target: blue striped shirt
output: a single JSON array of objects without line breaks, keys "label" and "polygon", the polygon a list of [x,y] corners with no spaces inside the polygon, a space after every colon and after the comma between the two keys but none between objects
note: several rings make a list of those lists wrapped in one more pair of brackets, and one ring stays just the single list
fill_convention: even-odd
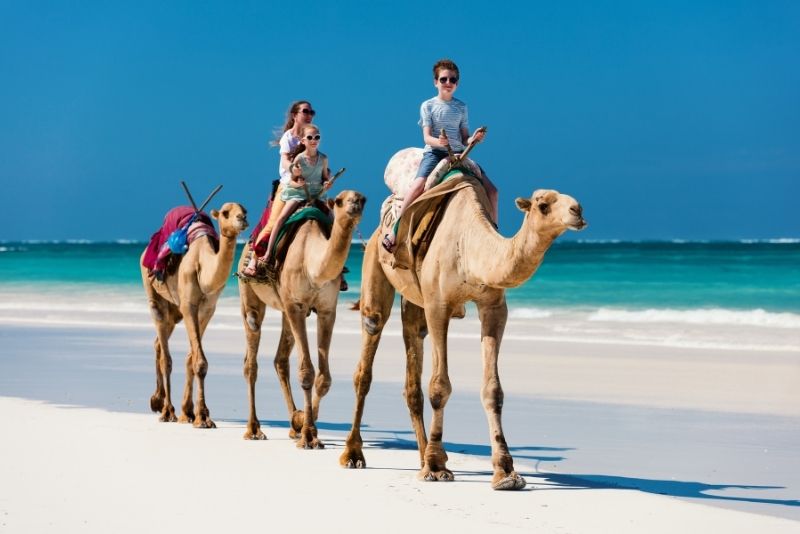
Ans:
[{"label": "blue striped shirt", "polygon": [[[422,103],[420,111],[421,118],[418,124],[423,127],[430,126],[432,137],[439,137],[442,127],[446,131],[450,146],[454,152],[462,152],[466,146],[462,143],[461,132],[462,128],[469,132],[467,105],[454,97],[449,101],[442,100],[437,96]],[[426,144],[424,151],[431,151],[432,147]]]}]

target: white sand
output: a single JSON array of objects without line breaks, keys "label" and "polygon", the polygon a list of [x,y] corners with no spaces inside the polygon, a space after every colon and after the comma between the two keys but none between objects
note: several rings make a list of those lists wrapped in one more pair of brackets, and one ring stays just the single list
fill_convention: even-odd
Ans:
[{"label": "white sand", "polygon": [[798,523],[788,520],[698,505],[629,490],[598,489],[569,491],[544,481],[533,480],[533,491],[498,493],[488,489],[485,460],[452,453],[449,466],[464,480],[460,483],[424,483],[415,479],[416,451],[369,450],[370,463],[378,468],[359,471],[343,470],[337,466],[338,446],[321,451],[298,451],[287,437],[261,442],[242,441],[242,425],[223,424],[215,431],[196,431],[187,426],[158,424],[151,416],[49,406],[26,400],[1,398],[0,405],[7,428],[13,430],[3,439],[0,469],[4,475],[0,491],[1,527],[6,532],[106,532],[184,531],[211,532],[309,528],[331,532],[405,532],[410,530],[472,532],[525,530],[531,532],[747,532],[797,532]]},{"label": "white sand", "polygon": [[[259,415],[270,440],[259,442],[242,441],[247,406],[241,369],[243,333],[233,310],[223,308],[210,327],[204,343],[210,359],[207,400],[219,428],[208,432],[177,424],[160,424],[147,408],[153,385],[152,331],[143,310],[132,309],[128,318],[95,318],[92,312],[0,313],[0,408],[4,424],[0,446],[0,532],[206,532],[308,528],[330,532],[480,531],[581,532],[797,532],[800,528],[800,388],[800,353],[793,346],[797,338],[785,333],[776,348],[735,350],[721,343],[728,334],[703,327],[693,347],[649,341],[576,339],[574,324],[532,320],[511,320],[501,354],[501,376],[506,394],[504,425],[516,466],[529,482],[527,490],[513,494],[490,491],[487,424],[477,394],[481,366],[473,320],[454,323],[451,344],[451,375],[455,390],[445,416],[445,441],[457,480],[452,483],[426,483],[415,480],[418,460],[401,391],[404,370],[397,317],[393,317],[380,348],[365,416],[368,470],[340,469],[337,461],[350,421],[353,397],[350,377],[359,353],[358,317],[341,309],[332,349],[333,389],[321,406],[320,433],[328,448],[321,451],[299,451],[287,436],[284,409],[271,363],[277,332],[270,324],[263,339],[258,394]],[[180,327],[173,337],[175,404],[180,405],[185,333]],[[714,335],[722,339],[711,348],[699,348]],[[771,334],[755,330],[744,334],[766,338]],[[741,329],[730,329],[730,338],[742,334]],[[587,332],[604,326],[584,324]]]}]

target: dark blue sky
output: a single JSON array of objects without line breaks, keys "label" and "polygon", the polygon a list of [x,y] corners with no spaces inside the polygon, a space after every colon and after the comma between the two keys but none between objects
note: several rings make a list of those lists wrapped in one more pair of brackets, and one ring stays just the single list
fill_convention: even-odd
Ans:
[{"label": "dark blue sky", "polygon": [[462,82],[456,95],[469,104],[472,127],[489,126],[488,140],[473,151],[500,189],[500,231],[510,236],[522,219],[512,200],[545,186],[571,194],[582,203],[591,227],[577,237],[588,239],[722,239],[800,237],[800,30],[800,2],[668,1],[664,2],[370,2],[295,2],[278,5],[262,2],[1,2],[0,12],[0,176],[5,222],[0,228],[0,239],[147,239],[169,208],[185,201],[178,182],[184,179],[201,199],[219,182],[225,185],[217,200],[242,202],[257,220],[277,168],[278,151],[266,148],[273,129],[281,125],[288,102],[301,98],[312,100],[332,167],[349,168],[336,189],[355,188],[370,198],[361,232],[367,237],[377,223],[377,208],[388,193],[382,179],[385,162],[401,147],[422,144],[418,118],[419,103],[435,94],[429,67],[442,56],[452,57],[461,67]]}]

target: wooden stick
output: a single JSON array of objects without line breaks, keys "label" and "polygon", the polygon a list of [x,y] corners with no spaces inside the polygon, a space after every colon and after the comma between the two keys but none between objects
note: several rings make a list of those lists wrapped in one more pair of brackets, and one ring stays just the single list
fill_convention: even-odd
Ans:
[{"label": "wooden stick", "polygon": [[190,201],[191,204],[195,211],[199,211],[186,183],[184,181],[180,181],[181,184]]},{"label": "wooden stick", "polygon": [[328,187],[332,187],[333,183],[347,170],[344,167],[337,171],[331,179],[330,177],[329,183],[332,184]]},{"label": "wooden stick", "polygon": [[451,164],[455,161],[455,156],[449,143],[449,139],[443,127],[441,130],[441,134],[440,136],[446,138],[444,139],[448,139],[447,152],[448,150],[448,159]]},{"label": "wooden stick", "polygon": [[223,186],[222,185],[218,185],[210,194],[203,203],[198,210],[197,208],[196,211],[202,211],[207,205],[214,196],[221,190]]},{"label": "wooden stick", "polygon": [[482,131],[485,133],[487,131],[487,127],[481,125],[473,134],[473,141],[466,148],[458,157],[456,162],[455,162],[454,166],[461,164],[465,159],[467,155],[477,143],[474,140],[475,133]]}]

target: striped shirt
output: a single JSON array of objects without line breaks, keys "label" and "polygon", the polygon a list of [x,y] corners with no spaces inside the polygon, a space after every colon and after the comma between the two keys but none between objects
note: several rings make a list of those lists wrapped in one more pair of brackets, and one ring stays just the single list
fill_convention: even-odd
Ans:
[{"label": "striped shirt", "polygon": [[[431,130],[431,135],[438,138],[443,127],[445,131],[453,152],[461,152],[465,149],[461,136],[461,129],[469,131],[467,105],[454,97],[449,101],[442,100],[437,96],[422,103],[420,111],[421,118],[418,124],[423,127],[429,126]],[[431,151],[432,147],[426,144],[424,151]]]}]

